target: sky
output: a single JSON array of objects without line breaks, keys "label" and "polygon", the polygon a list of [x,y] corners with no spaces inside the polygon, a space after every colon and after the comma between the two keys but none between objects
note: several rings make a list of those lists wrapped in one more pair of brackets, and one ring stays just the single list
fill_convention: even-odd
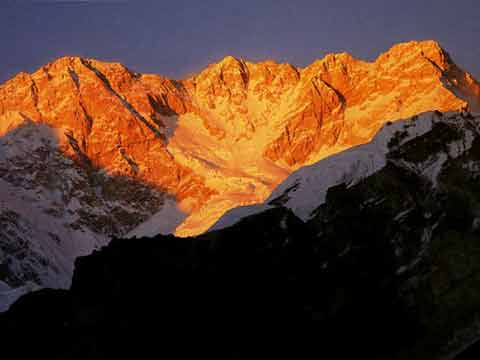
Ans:
[{"label": "sky", "polygon": [[361,59],[372,60],[392,45],[401,41],[431,39],[438,40],[458,64],[480,79],[480,0],[233,0],[160,0],[154,1],[100,0],[82,1],[0,0],[0,83],[22,71],[30,72],[61,56],[83,56],[108,61],[119,61],[135,72],[156,73],[178,79],[200,70],[207,65],[229,55],[252,61],[270,59],[303,67],[328,53],[346,51]]}]

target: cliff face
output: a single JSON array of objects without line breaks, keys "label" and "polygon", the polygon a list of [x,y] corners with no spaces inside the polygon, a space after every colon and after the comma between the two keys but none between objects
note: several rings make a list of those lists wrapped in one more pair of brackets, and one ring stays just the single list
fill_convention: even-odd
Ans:
[{"label": "cliff face", "polygon": [[59,147],[64,154],[92,167],[111,173],[142,179],[169,193],[177,192],[180,187],[180,178],[188,176],[191,172],[177,164],[166,148],[168,134],[164,118],[186,111],[180,99],[185,96],[180,85],[160,77],[147,77],[143,81],[140,75],[132,73],[121,64],[111,64],[77,58],[63,58],[41,68],[33,74],[21,74],[3,85],[0,92],[0,112],[3,116],[2,123],[6,125],[13,114],[18,114],[37,123],[43,123],[60,130]]},{"label": "cliff face", "polygon": [[[479,91],[478,84],[468,82],[469,76],[462,73],[450,59],[447,53],[434,42],[412,43],[396,45],[372,63],[367,63],[356,60],[347,54],[329,55],[301,71],[302,86],[297,103],[306,107],[287,120],[285,131],[268,147],[266,155],[275,160],[283,159],[290,165],[310,163],[329,153],[368,141],[387,120],[407,118],[420,113],[433,110],[446,111],[460,108],[467,105],[459,94],[468,87],[471,94]],[[478,99],[471,105],[478,109]]]},{"label": "cliff face", "polygon": [[[480,107],[480,87],[472,77],[457,67],[446,52],[434,41],[405,43],[395,46],[372,63],[360,61],[347,54],[328,55],[303,69],[270,61],[254,63],[228,57],[188,79],[177,81],[154,75],[134,73],[120,64],[70,57],[59,59],[31,74],[22,73],[0,86],[0,162],[2,189],[1,201],[4,212],[13,211],[18,219],[43,219],[27,226],[45,234],[45,245],[38,249],[27,240],[22,226],[5,218],[15,235],[5,232],[3,253],[12,255],[8,246],[23,237],[28,253],[44,254],[47,248],[66,259],[60,273],[71,274],[72,258],[106,242],[110,235],[152,235],[171,232],[184,236],[204,232],[226,211],[237,206],[262,202],[292,171],[352,146],[367,142],[384,123],[431,110],[445,111]],[[22,273],[11,260],[5,267],[5,275],[0,278],[13,286],[12,275]],[[52,245],[51,238],[73,238],[73,244]],[[31,274],[42,272],[45,266],[40,263]],[[44,283],[33,275],[26,280]]]}]

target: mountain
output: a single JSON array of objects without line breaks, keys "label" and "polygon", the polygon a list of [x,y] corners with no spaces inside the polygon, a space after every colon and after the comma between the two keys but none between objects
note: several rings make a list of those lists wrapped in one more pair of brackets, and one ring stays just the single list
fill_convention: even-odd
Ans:
[{"label": "mountain", "polygon": [[383,124],[427,111],[480,110],[480,85],[467,73],[460,69],[435,41],[398,44],[372,62],[361,61],[347,54],[331,54],[305,68],[268,61],[256,63],[228,57],[189,78],[178,81],[156,75],[136,73],[119,64],[75,57],[64,57],[44,66],[32,74],[22,73],[0,86],[0,230],[0,303],[8,303],[17,295],[37,285],[52,287],[67,287],[70,282],[75,257],[86,254],[107,243],[112,236],[141,236],[172,233],[181,236],[195,235],[206,231],[227,211],[238,206],[262,203],[280,183],[294,171],[356,145],[368,142]]},{"label": "mountain", "polygon": [[[208,357],[214,359],[316,358],[423,359],[469,359],[478,353],[478,332],[480,281],[480,188],[480,115],[467,112],[431,112],[406,120],[384,125],[372,141],[294,172],[269,198],[262,209],[230,226],[192,238],[159,235],[153,238],[117,239],[89,256],[77,258],[71,290],[42,290],[24,296],[0,317],[1,335],[16,356],[64,359],[100,359],[148,354],[168,358]],[[54,339],[56,346],[44,346]]]},{"label": "mountain", "polygon": [[[406,121],[388,122],[369,143],[357,146],[329,157],[315,164],[304,167],[294,172],[281,184],[276,188],[263,204],[235,208],[224,214],[210,230],[216,230],[231,226],[243,218],[269,209],[278,206],[289,208],[297,216],[304,221],[308,221],[315,216],[316,207],[325,202],[327,192],[332,188],[343,184],[349,187],[385,168],[391,159],[390,155],[392,148],[404,143],[436,134],[447,122],[456,123],[459,117],[469,119],[472,115],[468,113],[454,113],[427,112],[413,117]],[[456,158],[461,153],[470,147],[473,134],[457,139],[458,143],[448,143],[449,138],[443,138],[441,134],[435,148],[424,148],[420,147],[413,149],[418,160],[412,163],[401,165],[410,167],[421,176],[436,184],[439,173],[447,161]],[[443,147],[447,150],[442,152],[429,153],[433,150],[437,151]],[[472,127],[476,123],[472,119]]]}]

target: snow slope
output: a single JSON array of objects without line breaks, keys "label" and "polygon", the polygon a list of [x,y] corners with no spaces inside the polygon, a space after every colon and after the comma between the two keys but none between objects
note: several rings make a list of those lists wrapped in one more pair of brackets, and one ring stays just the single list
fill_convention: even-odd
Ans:
[{"label": "snow slope", "polygon": [[[312,165],[303,167],[290,175],[282,184],[278,186],[263,204],[237,208],[226,213],[210,230],[216,230],[233,225],[243,218],[266,210],[274,206],[284,206],[290,209],[299,217],[305,221],[309,220],[314,210],[323,203],[328,189],[336,185],[343,184],[350,186],[382,169],[387,164],[387,156],[392,147],[391,141],[397,136],[399,140],[397,146],[419,137],[431,131],[434,124],[445,121],[454,122],[464,115],[460,113],[450,113],[442,114],[435,112],[428,112],[412,118],[385,124],[370,142],[331,156]],[[434,183],[442,165],[448,157],[454,158],[470,147],[474,136],[472,129],[465,129],[465,137],[460,141],[449,144],[449,150],[447,154],[438,154],[434,161],[430,160],[420,164],[403,164],[422,174]]]},{"label": "snow slope", "polygon": [[[72,276],[75,258],[89,254],[95,249],[107,244],[112,235],[121,235],[152,215],[137,203],[121,199],[116,199],[106,192],[110,182],[116,179],[104,174],[96,173],[94,177],[60,151],[59,144],[66,139],[61,129],[55,129],[43,124],[34,123],[17,113],[1,118],[4,132],[0,138],[0,271],[2,282],[0,289],[0,311],[24,293],[38,287],[69,288]],[[148,192],[151,201],[161,201],[155,197],[162,195]],[[142,188],[140,184],[129,184],[137,191]],[[128,189],[129,182],[123,184]]]}]

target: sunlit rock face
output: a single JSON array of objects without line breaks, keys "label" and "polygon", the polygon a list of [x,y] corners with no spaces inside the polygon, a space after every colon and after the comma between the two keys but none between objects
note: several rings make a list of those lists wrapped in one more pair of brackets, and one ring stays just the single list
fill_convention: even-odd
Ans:
[{"label": "sunlit rock face", "polygon": [[480,107],[480,87],[471,76],[457,67],[446,52],[435,41],[400,43],[370,63],[355,59],[349,54],[331,54],[303,69],[270,61],[255,64],[230,57],[210,66],[199,74],[182,82],[191,100],[191,112],[179,118],[178,126],[168,146],[176,160],[204,176],[207,186],[219,192],[207,200],[199,212],[193,212],[176,230],[176,235],[192,235],[206,230],[214,219],[231,207],[255,203],[264,198],[292,171],[350,147],[369,141],[383,124],[432,110],[447,111],[469,108],[477,111]]},{"label": "sunlit rock face", "polygon": [[[14,287],[28,281],[45,284],[40,272],[50,279],[62,272],[68,280],[74,257],[105,243],[111,235],[150,235],[173,232],[181,236],[203,233],[228,210],[234,207],[262,202],[292,171],[350,147],[369,141],[383,124],[430,110],[480,109],[480,87],[474,79],[455,65],[448,54],[434,41],[397,44],[374,62],[364,62],[346,54],[331,54],[305,68],[268,61],[256,63],[228,57],[187,79],[176,81],[157,75],[135,73],[120,64],[73,57],[60,58],[30,74],[22,73],[0,86],[0,155],[1,207],[6,225],[0,230],[2,251],[0,259],[5,259],[12,243],[24,240],[28,255],[43,259],[47,248],[67,265],[60,267],[57,260],[45,265],[41,260],[29,270],[32,276],[20,279],[19,255],[3,266],[0,278]],[[44,245],[38,247],[25,228],[44,234]],[[58,238],[63,242],[53,244],[49,239]],[[16,229],[7,234],[8,225]]]},{"label": "sunlit rock face", "polygon": [[[291,166],[300,165],[317,160],[327,154],[368,141],[386,121],[409,117],[419,113],[431,110],[447,111],[467,106],[465,100],[470,100],[472,106],[478,108],[478,84],[474,83],[469,75],[461,71],[450,59],[447,53],[434,42],[412,42],[395,46],[371,64],[354,59],[349,54],[332,54],[316,62],[301,71],[301,79],[296,93],[299,110],[287,118],[284,132],[267,148],[266,155],[276,161],[283,160]],[[471,96],[461,96],[467,93]]]}]

